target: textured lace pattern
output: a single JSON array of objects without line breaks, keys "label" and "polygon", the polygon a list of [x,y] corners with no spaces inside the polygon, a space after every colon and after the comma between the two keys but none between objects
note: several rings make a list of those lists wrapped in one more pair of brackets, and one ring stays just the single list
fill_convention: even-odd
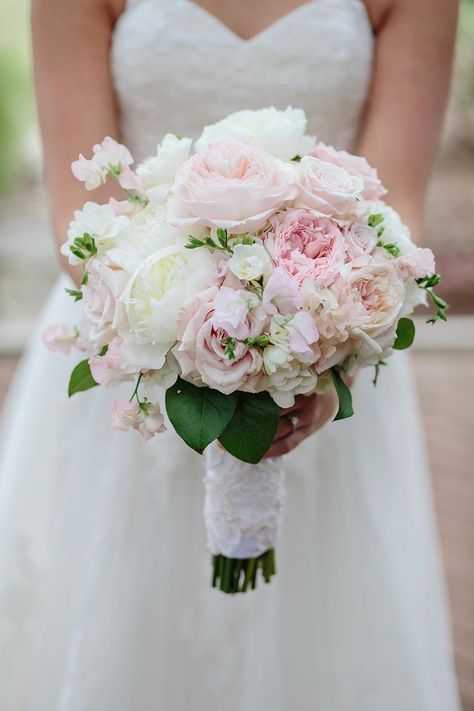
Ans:
[{"label": "textured lace pattern", "polygon": [[212,554],[222,554],[230,558],[247,558],[256,557],[275,546],[281,526],[284,502],[286,497],[284,469],[281,459],[267,459],[256,465],[250,465],[236,459],[213,442],[206,450],[205,500],[204,509],[209,548]]},{"label": "textured lace pattern", "polygon": [[363,0],[311,0],[248,41],[239,38],[211,15],[189,0],[134,0],[117,23],[112,50],[112,69],[121,111],[124,138],[140,159],[152,152],[158,139],[168,130],[194,138],[200,128],[221,118],[232,111],[274,105],[282,109],[290,104],[304,108],[309,118],[309,131],[318,135],[323,140],[341,147],[350,147],[354,143],[370,84],[373,50],[373,35]]}]

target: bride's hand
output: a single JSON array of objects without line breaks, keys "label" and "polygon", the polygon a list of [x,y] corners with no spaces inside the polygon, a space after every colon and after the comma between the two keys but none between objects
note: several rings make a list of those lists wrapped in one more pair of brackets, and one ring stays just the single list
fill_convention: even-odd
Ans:
[{"label": "bride's hand", "polygon": [[[326,393],[320,395],[316,394],[309,396],[300,395],[295,398],[295,405],[290,408],[281,410],[280,422],[272,445],[265,456],[270,457],[280,456],[289,452],[309,436],[335,417],[338,409],[338,399],[334,388],[330,388]],[[351,387],[355,377],[355,373],[346,378],[346,383]]]}]

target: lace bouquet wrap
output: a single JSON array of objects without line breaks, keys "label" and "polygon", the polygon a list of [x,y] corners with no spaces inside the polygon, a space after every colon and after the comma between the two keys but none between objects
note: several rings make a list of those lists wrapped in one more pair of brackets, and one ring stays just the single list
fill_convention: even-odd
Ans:
[{"label": "lace bouquet wrap", "polygon": [[[68,353],[73,347],[84,354],[69,379],[69,396],[96,386],[110,387],[130,381],[130,399],[113,403],[112,426],[119,430],[135,429],[148,441],[171,424],[187,445],[206,456],[205,515],[212,560],[212,584],[227,593],[244,592],[262,577],[267,583],[275,573],[275,549],[285,503],[283,460],[264,458],[273,443],[282,409],[292,407],[296,399],[334,388],[340,401],[336,421],[353,415],[352,400],[345,376],[355,367],[375,367],[375,376],[394,350],[410,347],[414,339],[413,309],[430,298],[436,309],[429,322],[444,318],[447,305],[433,290],[439,281],[432,251],[416,247],[398,214],[382,199],[386,192],[374,169],[362,158],[324,144],[306,133],[306,117],[301,109],[239,111],[204,129],[197,141],[167,134],[153,155],[136,165],[128,149],[110,138],[94,146],[91,158],[81,157],[71,165],[73,173],[90,191],[111,179],[122,187],[125,199],[101,204],[90,201],[74,213],[62,251],[72,265],[84,265],[81,285],[66,290],[78,304],[77,323],[50,325],[43,337],[49,349]],[[157,398],[159,389],[165,390],[166,420]]]}]

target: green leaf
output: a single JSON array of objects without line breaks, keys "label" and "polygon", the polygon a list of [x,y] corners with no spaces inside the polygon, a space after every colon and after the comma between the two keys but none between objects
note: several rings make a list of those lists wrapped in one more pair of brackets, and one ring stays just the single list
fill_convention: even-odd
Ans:
[{"label": "green leaf", "polygon": [[68,394],[69,397],[78,392],[85,391],[98,385],[92,376],[88,360],[83,360],[73,370],[69,381]]},{"label": "green leaf", "polygon": [[219,437],[221,444],[235,457],[243,461],[254,464],[258,463],[269,449],[273,441],[279,421],[280,411],[278,406],[267,392],[254,394],[239,392],[237,406],[230,422]]},{"label": "green leaf", "polygon": [[334,420],[335,421],[345,419],[351,417],[354,413],[352,402],[352,395],[350,390],[342,378],[338,369],[336,368],[332,368],[331,373],[339,401],[339,408]]},{"label": "green leaf", "polygon": [[225,395],[215,390],[205,387],[198,387],[178,377],[175,384],[166,390],[166,408],[168,416],[177,433],[191,448],[200,453],[213,441],[219,437],[233,416],[236,407],[238,394]]},{"label": "green leaf", "polygon": [[67,288],[65,288],[66,293],[72,297],[73,297],[75,302],[76,302],[82,299],[83,295],[81,291],[76,290]]},{"label": "green leaf", "polygon": [[396,337],[393,347],[396,350],[403,350],[409,348],[413,343],[415,335],[415,326],[412,320],[407,318],[401,318],[397,324]]},{"label": "green leaf", "polygon": [[89,280],[89,272],[86,270],[85,270],[82,277],[81,284],[82,285],[87,285]]},{"label": "green leaf", "polygon": [[384,215],[381,213],[375,213],[368,216],[368,225],[373,228],[377,226],[383,222],[384,220]]},{"label": "green leaf", "polygon": [[302,158],[301,155],[298,154],[291,158],[291,161],[296,162],[301,162]]}]

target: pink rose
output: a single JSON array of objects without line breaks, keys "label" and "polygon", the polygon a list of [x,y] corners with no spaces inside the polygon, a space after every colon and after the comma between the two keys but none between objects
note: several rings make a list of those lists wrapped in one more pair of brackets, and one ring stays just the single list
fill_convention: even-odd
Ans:
[{"label": "pink rose", "polygon": [[227,229],[234,234],[246,233],[261,228],[268,218],[287,201],[295,197],[297,188],[289,183],[288,177],[277,161],[257,146],[229,140],[216,143],[200,151],[178,167],[169,205],[169,219],[175,225],[188,228],[195,224]]},{"label": "pink rose", "polygon": [[332,147],[319,142],[316,146],[311,155],[321,160],[338,166],[343,168],[352,175],[363,179],[364,186],[362,195],[365,199],[372,200],[379,200],[387,191],[380,180],[376,169],[372,167],[364,157],[353,155],[344,150],[336,150]]},{"label": "pink rose", "polygon": [[322,214],[342,218],[347,218],[355,212],[358,200],[360,200],[364,189],[364,182],[362,178],[352,175],[344,168],[312,156],[304,156],[299,165],[299,180],[300,192],[296,202],[298,206],[311,208]]},{"label": "pink rose", "polygon": [[377,240],[377,234],[375,229],[356,221],[344,230],[344,234],[346,243],[347,253],[350,260],[357,259],[370,255],[376,246]]},{"label": "pink rose", "polygon": [[82,287],[83,293],[83,311],[89,326],[88,336],[90,341],[97,346],[105,346],[116,334],[116,327],[119,315],[124,310],[118,300],[129,278],[129,274],[119,265],[112,262],[101,262],[94,260],[88,264],[88,283]]},{"label": "pink rose", "polygon": [[63,323],[48,326],[43,333],[43,342],[50,351],[55,352],[60,352],[64,354],[69,354],[72,348],[76,344],[79,334],[78,330]]},{"label": "pink rose", "polygon": [[147,441],[157,434],[165,431],[164,418],[158,405],[144,401],[143,403],[116,400],[113,404],[112,415],[112,426],[113,430],[126,431],[130,429],[134,429],[140,432],[146,441]]},{"label": "pink rose", "polygon": [[282,267],[291,275],[301,282],[306,278],[310,277],[322,285],[329,285],[336,279],[344,262],[345,256],[345,242],[341,229],[336,222],[326,217],[317,215],[302,209],[295,209],[281,213],[270,220],[271,227],[265,239],[265,245],[275,264]]},{"label": "pink rose", "polygon": [[[183,377],[205,384],[228,395],[238,389],[252,390],[255,386],[256,377],[261,369],[262,359],[258,349],[249,346],[232,336],[221,324],[226,324],[233,333],[240,333],[246,338],[255,338],[261,334],[267,316],[259,306],[254,309],[247,308],[245,314],[241,309],[241,305],[236,304],[234,314],[224,308],[216,309],[220,290],[216,287],[212,287],[198,295],[181,310],[178,319],[178,335],[179,345],[174,348],[173,352],[181,367]],[[248,297],[253,296],[247,291]]]},{"label": "pink rose", "polygon": [[432,251],[428,248],[416,248],[411,252],[401,257],[397,258],[396,262],[399,269],[404,273],[416,279],[424,277],[435,273],[435,259]]},{"label": "pink rose", "polygon": [[89,359],[89,363],[92,375],[95,381],[101,385],[107,387],[113,386],[125,381],[133,380],[133,374],[124,370],[122,362],[121,353],[122,338],[116,336],[109,344],[106,354],[102,356],[94,356]]}]

